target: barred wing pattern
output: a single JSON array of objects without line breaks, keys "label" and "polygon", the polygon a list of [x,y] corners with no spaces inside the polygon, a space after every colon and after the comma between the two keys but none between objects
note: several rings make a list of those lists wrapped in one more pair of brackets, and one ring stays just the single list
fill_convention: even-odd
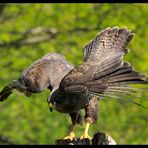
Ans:
[{"label": "barred wing pattern", "polygon": [[124,62],[123,57],[128,51],[126,47],[132,38],[134,34],[129,30],[125,28],[120,29],[117,27],[111,28],[113,29],[108,28],[103,31],[94,38],[89,44],[84,47],[84,63],[80,65],[79,65],[69,72],[63,79],[60,84],[60,89],[66,93],[85,93],[92,94],[98,96],[105,96],[105,94],[109,94],[111,97],[110,93],[114,92],[115,96],[119,95],[123,92],[129,94],[129,92],[135,92],[136,88],[132,87],[128,87],[128,84],[148,84],[148,83],[145,79],[145,76],[140,74],[139,72],[136,72],[130,64],[126,62]]},{"label": "barred wing pattern", "polygon": [[121,29],[120,29],[117,27],[111,28],[109,27],[99,33],[97,36],[86,45],[83,48],[83,57],[84,61],[96,59],[96,58],[100,60],[100,58],[103,58],[108,55],[112,52],[116,52],[114,53],[121,51],[126,53],[127,51],[126,47],[132,38],[133,38],[134,34],[129,30],[125,27]]}]

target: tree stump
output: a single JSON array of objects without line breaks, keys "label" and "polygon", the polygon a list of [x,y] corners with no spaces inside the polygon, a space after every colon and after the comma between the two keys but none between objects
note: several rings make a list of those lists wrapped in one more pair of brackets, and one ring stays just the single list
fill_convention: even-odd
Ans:
[{"label": "tree stump", "polygon": [[66,139],[67,140],[61,139],[57,139],[55,142],[56,145],[116,145],[116,142],[115,141],[111,136],[104,133],[96,132],[98,133],[95,133],[92,140],[86,138],[82,140],[80,138],[76,138],[71,141],[72,140]]}]

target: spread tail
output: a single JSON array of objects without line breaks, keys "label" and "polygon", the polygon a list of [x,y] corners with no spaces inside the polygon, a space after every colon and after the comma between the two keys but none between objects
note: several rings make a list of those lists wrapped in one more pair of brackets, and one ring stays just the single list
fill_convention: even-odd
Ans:
[{"label": "spread tail", "polygon": [[[130,64],[126,62],[124,62],[122,67],[112,72],[111,73],[109,68],[107,72],[106,70],[106,75],[100,75],[96,77],[97,79],[92,83],[94,84],[89,84],[89,89],[88,87],[89,93],[102,97],[102,98],[107,97],[121,100],[129,102],[131,102],[140,106],[142,106],[143,105],[136,103],[138,102],[133,101],[133,98],[137,98],[141,100],[142,100],[140,95],[144,94],[148,92],[148,89],[146,88],[141,88],[142,84],[143,86],[147,84],[148,86],[148,81],[147,81],[145,76],[134,70],[132,66],[130,66]],[[140,88],[134,87],[137,85],[139,85],[140,83]],[[126,99],[127,98],[129,99]]]}]

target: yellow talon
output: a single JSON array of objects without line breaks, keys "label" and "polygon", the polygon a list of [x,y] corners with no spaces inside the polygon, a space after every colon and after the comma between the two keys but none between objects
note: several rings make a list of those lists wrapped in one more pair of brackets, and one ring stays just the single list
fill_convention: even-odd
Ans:
[{"label": "yellow talon", "polygon": [[92,136],[91,138],[87,133],[84,133],[80,138],[81,140],[86,138],[92,140]]},{"label": "yellow talon", "polygon": [[74,132],[70,132],[69,136],[65,137],[64,140],[68,139],[72,141],[75,137],[75,136]]},{"label": "yellow talon", "polygon": [[85,130],[83,134],[80,138],[81,140],[85,138],[87,138],[91,140],[92,140],[92,136],[91,138],[88,134],[89,127],[90,125],[90,123],[87,123],[86,126]]}]

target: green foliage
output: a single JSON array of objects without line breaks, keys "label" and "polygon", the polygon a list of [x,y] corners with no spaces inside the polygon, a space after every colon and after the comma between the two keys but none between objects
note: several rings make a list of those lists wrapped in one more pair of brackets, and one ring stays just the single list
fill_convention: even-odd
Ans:
[{"label": "green foliage", "polygon": [[[148,4],[109,4],[106,3],[102,4],[6,4],[3,14],[3,19],[0,26],[0,45],[2,41],[6,46],[0,46],[0,88],[1,89],[14,79],[17,79],[23,70],[27,67],[35,60],[49,52],[58,52],[64,54],[70,62],[76,65],[82,62],[82,47],[92,39],[101,30],[109,26],[120,26],[118,27],[126,26],[136,34],[129,46],[131,52],[124,58],[133,64],[136,70],[148,75],[148,48],[147,44],[148,36]],[[54,140],[57,139],[62,138],[67,135],[67,128],[71,122],[69,117],[67,114],[63,114],[56,112],[49,112],[46,99],[49,94],[48,89],[40,94],[33,95],[29,99],[22,94],[16,91],[5,101],[0,103],[0,113],[1,111],[0,120],[0,134],[9,138],[16,144],[54,144]],[[119,144],[148,144],[148,122],[147,109],[144,109],[129,103],[120,103],[116,100],[110,100],[108,99],[100,101],[100,111],[98,123],[90,128],[90,135],[93,135],[95,131],[101,131],[109,133]],[[34,44],[23,44],[19,46],[12,44],[7,45],[11,42],[20,41],[23,32],[37,27],[40,27],[48,29],[55,28],[60,31],[55,37],[45,41]],[[85,123],[82,127],[77,124],[76,131],[76,135],[79,136],[83,133]],[[89,31],[82,30],[82,28],[85,28]],[[144,105],[147,103],[145,100]]]}]

